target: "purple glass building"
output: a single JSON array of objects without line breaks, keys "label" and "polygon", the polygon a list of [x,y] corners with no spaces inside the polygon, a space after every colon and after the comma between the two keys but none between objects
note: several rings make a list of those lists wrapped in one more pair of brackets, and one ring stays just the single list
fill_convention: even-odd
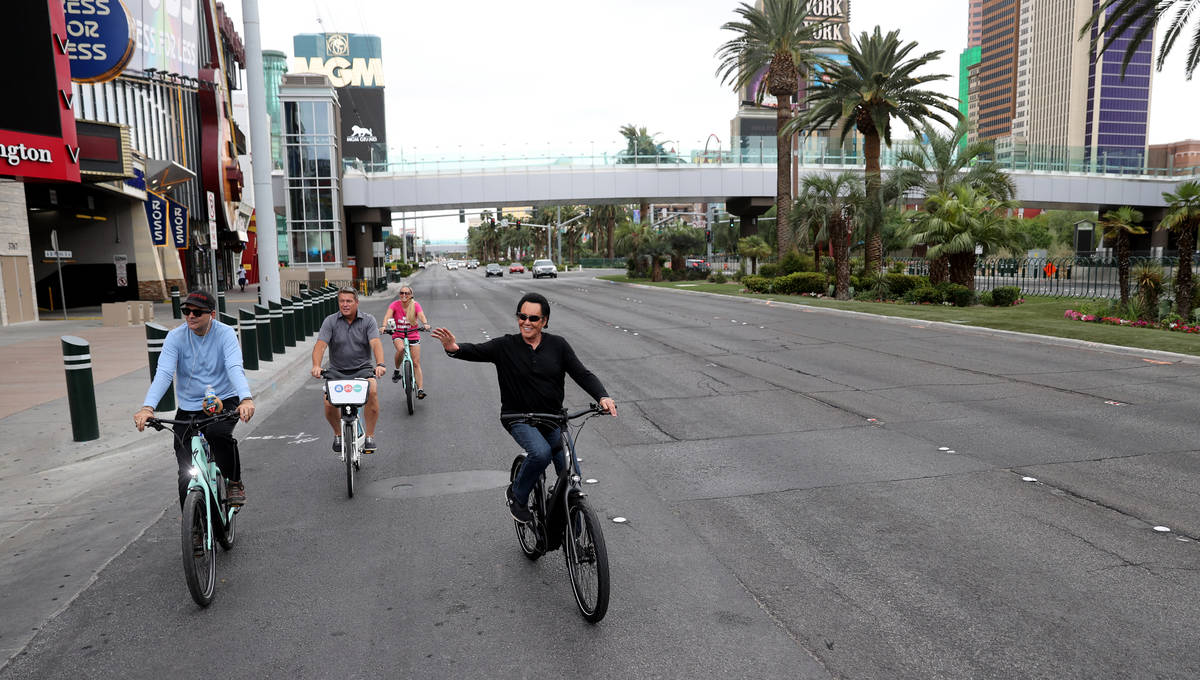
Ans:
[{"label": "purple glass building", "polygon": [[[1122,78],[1121,65],[1131,37],[1138,30],[1135,25],[1121,36],[1114,39],[1111,48],[1090,63],[1088,75],[1087,106],[1085,128],[1085,144],[1089,160],[1100,165],[1124,167],[1143,167],[1147,152],[1148,124],[1153,48],[1153,32],[1139,45]],[[1107,28],[1105,39],[1114,37],[1116,28]],[[1099,5],[1099,0],[1092,0],[1093,12]],[[1093,28],[1093,37],[1098,29]]]}]

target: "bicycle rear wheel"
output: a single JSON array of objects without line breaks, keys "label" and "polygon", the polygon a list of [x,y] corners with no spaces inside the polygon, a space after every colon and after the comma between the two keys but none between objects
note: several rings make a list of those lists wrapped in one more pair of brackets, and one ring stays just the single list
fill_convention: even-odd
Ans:
[{"label": "bicycle rear wheel", "polygon": [[406,360],[403,364],[403,378],[405,389],[408,415],[414,415],[414,395],[415,387],[413,377],[413,365]]},{"label": "bicycle rear wheel", "polygon": [[588,622],[596,623],[605,617],[609,601],[610,575],[605,541],[594,512],[582,497],[574,496],[568,499],[568,520],[564,529],[564,553],[576,601],[581,613]]},{"label": "bicycle rear wheel", "polygon": [[200,606],[205,607],[211,603],[215,588],[215,554],[214,547],[207,539],[208,522],[205,505],[205,492],[196,488],[188,493],[184,502],[181,526],[183,567],[186,581],[193,600]]},{"label": "bicycle rear wheel", "polygon": [[226,491],[227,481],[222,477],[218,477],[218,497],[223,500],[219,505],[221,515],[214,524],[214,534],[222,548],[227,551],[233,548],[236,537],[236,512],[230,513],[230,507],[227,501]]},{"label": "bicycle rear wheel", "polygon": [[[534,514],[534,520],[528,523],[523,523],[513,520],[520,548],[525,556],[532,561],[536,561],[544,553],[543,542],[539,540],[539,534],[541,530],[541,524],[536,504],[531,504],[530,509]],[[518,472],[525,459],[526,455],[518,455],[513,461],[510,472],[510,484],[515,480]],[[539,483],[531,493],[531,497],[540,497],[541,487]]]},{"label": "bicycle rear wheel", "polygon": [[355,474],[356,464],[354,459],[357,453],[356,447],[357,435],[355,427],[353,423],[343,423],[343,434],[342,438],[343,446],[343,455],[345,462],[348,497],[353,498],[355,491]]}]

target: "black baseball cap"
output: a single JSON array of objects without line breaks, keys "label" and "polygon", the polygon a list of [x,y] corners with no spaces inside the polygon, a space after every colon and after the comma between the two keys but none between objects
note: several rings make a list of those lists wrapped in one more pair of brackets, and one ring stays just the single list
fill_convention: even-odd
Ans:
[{"label": "black baseball cap", "polygon": [[212,295],[203,289],[196,289],[189,293],[186,299],[184,300],[183,305],[189,305],[207,311],[213,311],[216,307],[215,301]]}]

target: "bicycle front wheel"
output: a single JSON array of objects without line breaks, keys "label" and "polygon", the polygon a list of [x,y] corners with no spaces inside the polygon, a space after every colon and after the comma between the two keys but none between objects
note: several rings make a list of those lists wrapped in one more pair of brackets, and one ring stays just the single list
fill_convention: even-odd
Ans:
[{"label": "bicycle front wheel", "polygon": [[568,499],[568,521],[564,530],[564,554],[576,601],[583,618],[592,623],[598,622],[605,617],[609,602],[610,576],[606,547],[599,523],[592,509],[581,496]]},{"label": "bicycle front wheel", "polygon": [[415,389],[413,377],[413,365],[406,360],[403,365],[403,378],[405,389],[408,415],[414,415],[414,393]]},{"label": "bicycle front wheel", "polygon": [[186,582],[192,597],[199,606],[206,607],[212,602],[215,587],[215,554],[214,547],[208,539],[208,522],[205,504],[205,492],[199,489],[194,489],[187,494],[184,502],[181,529],[183,564]]},{"label": "bicycle front wheel", "polygon": [[357,455],[357,435],[354,423],[344,423],[342,440],[343,444],[343,457],[345,461],[348,497],[353,498],[355,491],[355,471],[356,463],[354,459]]}]

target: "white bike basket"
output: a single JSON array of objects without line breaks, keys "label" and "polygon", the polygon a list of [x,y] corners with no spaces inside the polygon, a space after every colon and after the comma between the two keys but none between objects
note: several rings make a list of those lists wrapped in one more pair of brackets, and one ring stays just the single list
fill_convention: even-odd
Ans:
[{"label": "white bike basket", "polygon": [[361,406],[366,403],[369,393],[369,381],[364,379],[339,379],[326,381],[326,392],[329,402],[335,406]]}]

